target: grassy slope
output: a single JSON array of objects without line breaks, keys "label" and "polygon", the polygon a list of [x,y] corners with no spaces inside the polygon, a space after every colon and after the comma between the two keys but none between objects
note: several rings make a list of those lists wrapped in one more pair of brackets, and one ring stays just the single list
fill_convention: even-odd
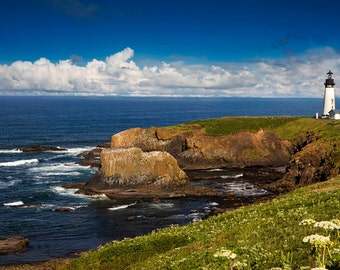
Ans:
[{"label": "grassy slope", "polygon": [[[311,226],[302,226],[298,223],[305,219],[311,218],[319,221],[323,220],[340,219],[339,203],[340,199],[340,175],[332,180],[297,190],[291,193],[277,198],[270,202],[261,204],[248,206],[196,223],[181,227],[175,226],[154,232],[148,235],[116,242],[108,244],[74,261],[64,269],[231,269],[231,264],[236,269],[269,269],[273,267],[283,267],[289,265],[296,269],[300,266],[310,266],[313,262],[310,255],[310,245],[301,242],[305,236],[316,233],[316,229]],[[241,130],[276,129],[282,139],[294,139],[302,132],[306,131],[313,132],[319,135],[321,141],[339,140],[339,133],[340,121],[316,120],[311,118],[289,117],[263,117],[259,118],[245,117],[213,119],[184,124],[175,128],[187,129],[194,125],[203,127],[208,134],[230,134]],[[229,260],[225,257],[214,257],[220,249],[228,249],[238,255],[234,260]],[[340,247],[338,234],[337,239],[333,239],[333,245],[332,249]],[[333,253],[333,260],[340,256]],[[322,228],[317,233],[325,234]],[[327,258],[328,263],[332,260]]]},{"label": "grassy slope", "polygon": [[[145,236],[114,242],[99,248],[98,252],[90,252],[86,255],[74,261],[65,269],[224,269],[229,261],[213,256],[217,251],[223,248],[233,251],[237,256],[233,263],[244,264],[240,269],[269,269],[273,267],[282,267],[288,264],[293,267],[310,265],[311,258],[309,245],[301,241],[305,236],[316,233],[312,226],[302,226],[298,224],[303,220],[311,218],[317,221],[336,219],[340,219],[339,203],[340,199],[340,177],[331,180],[300,189],[286,195],[278,197],[270,202],[266,203],[248,206],[210,218],[206,220],[181,227],[175,226],[157,231]],[[334,248],[340,248],[338,239],[335,243]],[[318,229],[320,234],[324,233],[322,229]]]}]

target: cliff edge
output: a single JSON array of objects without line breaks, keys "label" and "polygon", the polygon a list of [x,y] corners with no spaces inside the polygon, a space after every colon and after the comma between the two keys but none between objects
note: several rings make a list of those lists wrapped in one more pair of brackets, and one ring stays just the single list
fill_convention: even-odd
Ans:
[{"label": "cliff edge", "polygon": [[[117,133],[112,136],[111,147],[102,151],[101,156],[101,167],[96,175],[86,184],[87,189],[104,189],[116,187],[127,188],[135,187],[162,188],[176,188],[190,185],[184,171],[226,168],[267,167],[274,168],[278,167],[285,168],[281,178],[265,187],[275,192],[286,192],[300,186],[327,180],[330,175],[338,173],[337,149],[338,138],[331,134],[337,134],[338,125],[326,120],[318,120],[310,118],[286,117],[265,117],[259,118],[241,117],[239,118],[223,118],[191,123],[175,127],[152,128],[134,128]],[[208,129],[211,122],[218,127],[219,133],[224,129],[224,134],[214,134]],[[226,125],[232,125],[233,132],[226,132]],[[326,127],[330,125],[334,129],[330,132]],[[234,126],[241,125],[242,129]],[[333,139],[329,139],[330,134]]]}]

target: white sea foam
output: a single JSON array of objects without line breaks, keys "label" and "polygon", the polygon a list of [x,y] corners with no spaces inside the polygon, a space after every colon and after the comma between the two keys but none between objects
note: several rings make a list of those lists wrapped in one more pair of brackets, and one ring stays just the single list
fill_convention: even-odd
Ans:
[{"label": "white sea foam", "polygon": [[216,202],[212,202],[207,205],[212,206],[218,206],[220,204]]},{"label": "white sea foam", "polygon": [[122,205],[109,208],[107,209],[110,210],[115,211],[116,210],[125,209],[136,204],[137,203],[131,203],[133,204]]},{"label": "white sea foam", "polygon": [[17,149],[0,149],[0,153],[4,153],[8,154],[13,153],[13,154],[23,152],[21,150]]},{"label": "white sea foam", "polygon": [[44,176],[56,176],[54,175],[63,176],[76,176],[81,174],[80,172],[74,171],[72,172],[46,172],[45,171]]},{"label": "white sea foam", "polygon": [[45,175],[78,175],[81,173],[77,171],[80,170],[86,170],[89,168],[73,163],[74,162],[71,162],[67,163],[60,163],[50,164],[42,166],[30,168],[29,171],[35,173],[42,173]]},{"label": "white sea foam", "polygon": [[259,189],[254,185],[250,183],[246,182],[238,182],[234,181],[236,182],[223,183],[225,184],[223,185],[226,189],[227,190],[232,191],[238,196],[255,196],[262,195],[267,193],[267,191],[263,189]]},{"label": "white sea foam", "polygon": [[110,198],[108,197],[104,194],[99,194],[97,195],[88,195],[91,199],[102,200],[106,200]]},{"label": "white sea foam", "polygon": [[203,216],[204,218],[204,213],[191,213],[190,212],[189,217],[192,218],[192,222],[197,222],[202,221]]},{"label": "white sea foam", "polygon": [[77,155],[82,153],[86,151],[89,151],[95,148],[94,146],[85,146],[87,147],[69,148],[67,149],[67,153],[74,155]]},{"label": "white sea foam", "polygon": [[68,189],[58,186],[57,187],[53,187],[52,190],[54,192],[60,195],[65,196],[70,196],[81,197],[85,197],[85,195],[80,194],[76,194],[76,192],[80,189],[76,189],[72,188]]},{"label": "white sea foam", "polygon": [[223,179],[234,179],[238,178],[243,177],[243,173],[239,173],[241,174],[231,175],[226,175],[220,177]]},{"label": "white sea foam", "polygon": [[15,186],[17,184],[22,182],[22,180],[18,180],[18,179],[16,180],[12,180],[5,182],[1,181],[0,184],[0,189],[6,189],[4,188]]},{"label": "white sea foam", "polygon": [[153,203],[149,205],[152,207],[158,209],[165,209],[172,208],[176,205],[173,203]]},{"label": "white sea foam", "polygon": [[26,160],[19,160],[8,162],[2,162],[1,161],[0,166],[7,167],[12,167],[25,165],[28,164],[37,163],[40,161],[37,159],[28,159]]},{"label": "white sea foam", "polygon": [[77,194],[76,192],[80,189],[70,188],[64,188],[60,186],[58,186],[52,188],[52,191],[60,195],[64,196],[68,196],[82,198],[90,200],[92,199],[95,200],[105,200],[109,198],[104,194],[94,195]]},{"label": "white sea foam", "polygon": [[25,204],[21,201],[14,201],[16,202],[5,203],[2,205],[12,207],[16,207],[24,205]]},{"label": "white sea foam", "polygon": [[221,171],[225,171],[222,169],[211,169],[206,171],[212,172]]}]

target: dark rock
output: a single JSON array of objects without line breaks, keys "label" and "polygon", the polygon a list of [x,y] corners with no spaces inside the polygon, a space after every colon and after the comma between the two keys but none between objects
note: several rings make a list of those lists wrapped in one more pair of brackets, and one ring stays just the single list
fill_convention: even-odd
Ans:
[{"label": "dark rock", "polygon": [[78,189],[82,188],[85,184],[84,182],[79,182],[81,183],[67,183],[62,185],[63,188],[68,189]]},{"label": "dark rock", "polygon": [[20,151],[25,152],[39,152],[56,151],[66,151],[68,150],[63,148],[52,146],[46,146],[36,145],[32,145],[27,147],[19,148]]},{"label": "dark rock", "polygon": [[279,180],[269,185],[269,188],[273,191],[283,193],[288,192],[298,187],[306,186],[314,183],[319,182],[326,181],[331,174],[332,176],[332,172],[334,165],[332,161],[332,155],[335,150],[335,146],[331,144],[325,144],[319,143],[315,144],[309,143],[302,147],[299,152],[295,153],[292,157],[288,166],[286,174]]},{"label": "dark rock", "polygon": [[52,211],[59,212],[68,212],[76,210],[72,207],[58,207],[60,208],[56,208]]},{"label": "dark rock", "polygon": [[0,239],[0,254],[4,255],[5,254],[9,254],[14,253],[25,250],[28,246],[29,244],[29,240],[21,236],[17,236],[8,238],[2,239]]},{"label": "dark rock", "polygon": [[86,151],[78,155],[78,157],[80,157],[84,158],[84,159],[76,163],[82,166],[88,166],[96,168],[99,168],[101,164],[100,160],[100,156],[103,149],[110,148],[110,143],[104,143],[97,146],[97,147],[89,151]]}]

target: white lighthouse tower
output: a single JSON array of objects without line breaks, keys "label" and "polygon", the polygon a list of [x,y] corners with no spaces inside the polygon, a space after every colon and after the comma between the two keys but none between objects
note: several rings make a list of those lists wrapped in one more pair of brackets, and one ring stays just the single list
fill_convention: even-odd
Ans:
[{"label": "white lighthouse tower", "polygon": [[324,86],[325,84],[324,99],[324,104],[322,117],[328,118],[329,117],[329,113],[331,110],[335,111],[335,97],[334,84],[335,86],[334,80],[332,77],[333,74],[330,69],[328,73],[327,72],[328,77],[325,81]]}]

